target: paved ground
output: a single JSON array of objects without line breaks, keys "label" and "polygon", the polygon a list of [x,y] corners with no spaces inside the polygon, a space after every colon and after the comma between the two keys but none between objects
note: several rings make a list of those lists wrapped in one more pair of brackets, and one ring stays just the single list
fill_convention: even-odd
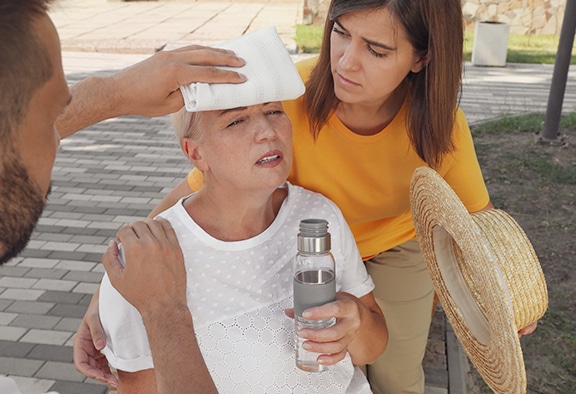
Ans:
[{"label": "paved ground", "polygon": [[52,15],[56,25],[60,29],[63,49],[105,52],[138,53],[151,53],[169,43],[180,43],[213,44],[271,25],[277,26],[279,34],[286,43],[293,47],[295,25],[302,22],[302,0],[260,1],[241,0],[230,2],[225,0],[207,1],[150,1],[130,2],[99,0],[62,0],[59,7],[53,9]]},{"label": "paved ground", "polygon": [[[91,296],[102,276],[100,257],[108,241],[122,224],[145,216],[167,191],[188,173],[190,167],[174,140],[168,118],[121,117],[105,121],[63,141],[53,174],[53,191],[48,205],[30,244],[20,257],[0,269],[0,374],[12,375],[24,394],[34,394],[55,390],[62,394],[105,393],[107,388],[76,373],[72,363],[72,338]],[[226,39],[266,24],[276,24],[288,48],[293,50],[294,24],[300,21],[300,3],[265,3],[189,2],[181,1],[128,3],[99,0],[60,0],[60,9],[53,10],[52,15],[63,38],[65,71],[71,84],[89,75],[101,75],[124,67],[142,59],[161,46],[174,47],[188,42],[209,43]],[[480,68],[466,64],[461,105],[471,123],[508,114],[545,110],[553,67],[534,65],[509,65],[504,68]],[[428,394],[463,393],[463,376],[467,364],[440,307],[434,317],[425,364]],[[576,112],[576,69],[571,67],[563,110]]]}]

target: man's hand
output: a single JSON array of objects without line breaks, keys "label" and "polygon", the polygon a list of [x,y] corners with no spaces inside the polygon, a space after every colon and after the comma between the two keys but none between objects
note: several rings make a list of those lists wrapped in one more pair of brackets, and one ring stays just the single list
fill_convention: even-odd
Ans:
[{"label": "man's hand", "polygon": [[142,316],[145,324],[148,318],[157,318],[164,313],[172,313],[177,308],[187,308],[186,293],[186,275],[183,256],[176,235],[169,222],[163,219],[154,220],[147,218],[122,227],[117,234],[117,239],[122,243],[125,259],[125,267],[119,260],[117,243],[112,240],[102,260],[112,284],[120,294],[138,310]]},{"label": "man's hand", "polygon": [[159,52],[146,60],[113,75],[114,84],[117,88],[123,114],[151,116],[160,116],[178,111],[184,104],[182,96],[179,91],[179,86],[195,82],[216,83],[240,83],[246,80],[245,76],[233,71],[227,71],[216,68],[215,66],[239,67],[244,65],[244,60],[237,57],[231,51],[200,46],[187,46],[176,50]]}]

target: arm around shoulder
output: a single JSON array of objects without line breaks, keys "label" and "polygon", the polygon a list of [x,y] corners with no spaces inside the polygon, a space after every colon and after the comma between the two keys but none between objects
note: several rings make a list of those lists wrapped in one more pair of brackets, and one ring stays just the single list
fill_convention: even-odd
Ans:
[{"label": "arm around shoulder", "polygon": [[218,392],[205,363],[196,340],[191,316],[187,307],[183,309],[175,308],[147,314],[143,318],[154,359],[155,368],[134,372],[118,371],[118,394],[184,394],[192,392],[190,387],[194,387],[194,392],[210,394]]},{"label": "arm around shoulder", "polygon": [[[183,308],[167,309],[143,316],[145,326],[154,358],[155,371],[152,377],[156,382],[157,393],[182,394],[189,393],[192,386],[196,392],[209,394],[218,392],[205,363],[197,342],[193,326],[192,317],[187,307]],[[123,384],[120,376],[119,387]],[[151,381],[149,375],[147,380]]]},{"label": "arm around shoulder", "polygon": [[[123,246],[125,258],[125,267],[120,263],[118,247],[115,242],[111,243],[102,260],[105,267],[112,286],[140,313],[147,337],[153,361],[155,385],[158,393],[189,393],[191,387],[197,388],[199,392],[206,393],[217,392],[197,342],[191,314],[187,304],[186,291],[186,274],[183,257],[176,235],[169,222],[163,219],[144,219],[121,228],[116,236]],[[149,375],[143,374],[142,377],[148,379]],[[100,305],[101,313],[105,307]],[[124,383],[120,380],[119,387]],[[137,380],[132,385],[139,384]]]}]

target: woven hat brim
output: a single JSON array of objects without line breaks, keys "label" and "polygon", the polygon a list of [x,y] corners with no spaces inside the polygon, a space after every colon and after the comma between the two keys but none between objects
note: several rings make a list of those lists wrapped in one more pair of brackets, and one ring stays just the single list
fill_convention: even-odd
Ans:
[{"label": "woven hat brim", "polygon": [[[506,277],[498,263],[500,256],[496,256],[485,231],[476,222],[451,188],[435,171],[425,167],[415,170],[411,185],[411,205],[416,232],[436,291],[448,318],[460,343],[470,359],[489,386],[497,393],[520,393],[526,391],[526,377],[522,352],[517,333],[518,329],[514,311],[515,305]],[[531,322],[542,316],[547,306],[547,291],[541,270],[534,253],[526,260],[537,274],[536,295],[527,297],[541,300],[535,312],[523,317]],[[497,217],[511,219],[514,230],[519,228],[508,215],[501,211],[493,210]],[[528,242],[525,233],[516,234],[524,245]]]}]

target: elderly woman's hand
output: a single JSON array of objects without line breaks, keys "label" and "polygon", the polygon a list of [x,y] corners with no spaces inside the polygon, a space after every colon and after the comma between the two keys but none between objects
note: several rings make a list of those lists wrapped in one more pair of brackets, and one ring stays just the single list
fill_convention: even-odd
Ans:
[{"label": "elderly woman's hand", "polygon": [[[336,301],[320,306],[307,309],[303,314],[306,319],[313,320],[335,317],[337,322],[334,326],[320,330],[302,329],[297,334],[306,340],[303,345],[305,349],[312,352],[319,353],[318,362],[324,365],[333,365],[344,359],[346,352],[350,353],[354,365],[362,365],[373,362],[385,349],[388,339],[387,327],[382,312],[375,302],[372,292],[360,298],[344,292],[338,292]],[[289,317],[294,317],[293,309],[285,311]]]}]

